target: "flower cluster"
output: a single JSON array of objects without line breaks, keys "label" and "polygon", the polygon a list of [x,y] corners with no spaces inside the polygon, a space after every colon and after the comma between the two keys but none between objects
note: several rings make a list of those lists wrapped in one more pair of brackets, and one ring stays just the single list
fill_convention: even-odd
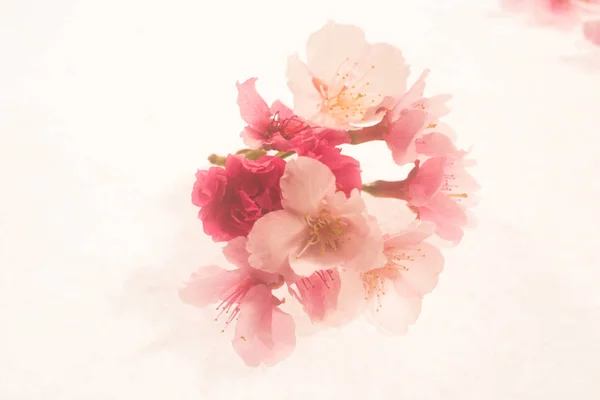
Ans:
[{"label": "flower cluster", "polygon": [[[356,27],[329,22],[308,38],[306,62],[296,55],[289,58],[287,71],[288,85],[294,97],[293,110],[278,101],[270,105],[256,92],[256,77],[237,84],[239,109],[246,125],[240,136],[248,148],[222,158],[213,154],[209,159],[216,166],[197,172],[192,197],[205,231],[216,242],[226,242],[222,252],[231,265],[228,269],[207,265],[194,273],[180,293],[182,301],[201,308],[214,303],[224,332],[233,330],[233,347],[248,366],[272,365],[289,356],[296,346],[296,318],[286,311],[286,297],[299,304],[311,323],[329,327],[339,326],[365,313],[385,332],[401,334],[418,319],[423,297],[434,289],[445,262],[442,254],[429,240],[434,236],[457,245],[470,221],[468,208],[474,204],[474,193],[479,187],[467,170],[473,163],[468,152],[456,147],[453,131],[440,120],[448,111],[444,104],[450,96],[424,96],[427,70],[408,88],[409,69],[400,50],[386,43],[368,43],[362,30]],[[404,180],[362,183],[360,161],[342,153],[341,145],[357,145],[370,141],[385,141],[396,164],[414,166]],[[414,221],[385,233],[364,202],[363,194],[395,199],[390,205],[414,211]]]},{"label": "flower cluster", "polygon": [[600,13],[600,0],[501,0],[502,7],[510,11],[523,12],[532,16],[541,24],[563,28],[568,28],[581,25],[583,34],[588,41],[595,45],[600,46],[600,19],[597,18]]}]

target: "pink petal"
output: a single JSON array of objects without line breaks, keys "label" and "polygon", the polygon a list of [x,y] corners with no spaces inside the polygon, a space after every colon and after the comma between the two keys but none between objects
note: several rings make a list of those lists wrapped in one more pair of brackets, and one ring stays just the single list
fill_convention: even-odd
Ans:
[{"label": "pink petal", "polygon": [[399,118],[402,111],[406,109],[411,107],[414,103],[423,97],[425,88],[425,80],[429,74],[430,70],[425,69],[421,74],[417,80],[412,86],[396,103],[390,114],[391,120],[395,120]]},{"label": "pink petal", "polygon": [[583,22],[583,32],[586,39],[595,45],[600,46],[600,20],[591,20]]},{"label": "pink petal", "polygon": [[240,304],[240,316],[235,329],[235,336],[232,343],[235,350],[248,366],[254,367],[263,363],[268,366],[274,365],[291,355],[296,345],[295,324],[292,317],[278,309],[274,304],[274,300],[270,290],[265,285],[259,285],[250,289]]},{"label": "pink petal", "polygon": [[430,222],[425,222],[416,220],[411,222],[405,230],[392,235],[388,234],[384,235],[384,245],[386,250],[393,248],[402,248],[413,247],[421,243],[435,232],[435,224]]},{"label": "pink petal", "polygon": [[358,70],[356,72],[358,76],[365,76],[369,84],[361,90],[379,94],[383,97],[389,96],[396,97],[406,92],[407,79],[410,73],[410,70],[400,50],[393,46],[386,43],[378,43],[369,45],[368,54],[363,60],[359,60]]},{"label": "pink petal", "polygon": [[257,220],[248,236],[248,241],[246,247],[248,252],[250,253],[249,262],[252,267],[269,272],[277,273],[283,270],[287,265],[289,255],[293,253],[297,253],[304,243],[305,238],[308,236],[308,229],[302,215],[297,215],[286,210],[279,210],[267,214]]},{"label": "pink petal", "polygon": [[198,307],[202,307],[222,300],[231,289],[241,284],[244,279],[238,270],[231,271],[222,269],[216,266],[208,266],[199,269],[196,273],[192,274],[190,279],[184,288],[179,291],[179,297],[184,302]]},{"label": "pink petal", "polygon": [[421,102],[425,108],[428,114],[435,119],[440,118],[448,114],[450,110],[446,104],[452,97],[451,95],[447,94],[440,94],[442,95],[437,95],[430,98],[422,99]]},{"label": "pink petal", "polygon": [[294,284],[298,292],[291,292],[303,306],[304,311],[307,313],[313,323],[323,321],[329,313],[336,309],[339,292],[342,285],[339,274],[336,269],[332,270],[319,271],[307,278],[303,278]]},{"label": "pink petal", "polygon": [[416,149],[417,153],[429,156],[444,156],[452,153],[456,151],[453,141],[447,136],[441,133],[435,132],[426,134],[416,141]]},{"label": "pink petal", "polygon": [[438,193],[424,206],[419,208],[420,219],[424,221],[429,221],[436,224],[436,234],[441,238],[456,243],[460,242],[464,233],[462,227],[466,225],[468,221],[465,211],[459,204],[451,199],[446,195],[442,193]]},{"label": "pink petal", "polygon": [[271,112],[273,115],[278,113],[280,120],[282,120],[294,117],[295,115],[292,109],[291,109],[280,101],[281,100],[277,100],[272,104],[271,108]]},{"label": "pink petal", "polygon": [[287,163],[284,174],[280,181],[280,185],[283,199],[282,202],[284,209],[298,213],[302,218],[307,213],[313,213],[317,212],[323,199],[327,196],[335,192],[335,177],[330,169],[322,163],[309,157],[299,157],[295,160],[292,160]]},{"label": "pink petal", "polygon": [[403,262],[408,270],[399,269],[399,277],[394,281],[396,290],[398,294],[404,297],[422,297],[432,291],[438,283],[438,276],[443,269],[444,263],[444,259],[440,251],[432,245],[427,243],[422,243],[415,247],[405,248],[400,250],[404,255],[412,258]]},{"label": "pink petal", "polygon": [[326,25],[314,33],[308,38],[306,51],[308,68],[313,76],[317,77],[326,83],[333,81],[340,68],[340,63],[347,59],[354,60],[363,58],[368,52],[369,47],[366,41],[364,32],[358,27],[351,25],[337,24],[332,21],[328,21]]},{"label": "pink petal", "polygon": [[257,78],[250,78],[241,84],[236,82],[238,93],[237,103],[240,109],[242,119],[249,125],[260,131],[265,130],[270,121],[271,113],[267,104],[256,90],[255,85]]},{"label": "pink petal", "polygon": [[427,115],[423,110],[417,109],[407,109],[402,112],[397,120],[390,125],[388,133],[385,138],[387,146],[391,150],[393,159],[396,164],[401,165],[414,161],[417,157],[415,145],[416,136],[423,130]]},{"label": "pink petal", "polygon": [[251,267],[248,260],[250,255],[246,248],[248,240],[246,237],[238,237],[229,241],[223,249],[223,254],[230,263],[238,267],[241,272],[255,281],[267,285],[277,286],[283,284],[283,278],[278,274],[255,269],[256,268]]},{"label": "pink petal", "polygon": [[404,297],[399,295],[394,289],[390,280],[385,280],[384,293],[381,297],[373,299],[369,304],[370,313],[366,316],[385,333],[396,335],[401,335],[406,333],[410,325],[415,323],[420,313],[422,300],[420,297]]},{"label": "pink petal", "polygon": [[416,173],[409,183],[410,203],[415,206],[420,206],[427,202],[441,187],[444,177],[444,170],[446,162],[446,158],[441,157],[437,158],[430,158],[420,165]]},{"label": "pink petal", "polygon": [[305,119],[312,120],[320,111],[322,100],[321,96],[313,84],[312,76],[306,65],[302,62],[297,54],[288,57],[286,74],[288,81],[288,86],[294,97],[294,112]]}]

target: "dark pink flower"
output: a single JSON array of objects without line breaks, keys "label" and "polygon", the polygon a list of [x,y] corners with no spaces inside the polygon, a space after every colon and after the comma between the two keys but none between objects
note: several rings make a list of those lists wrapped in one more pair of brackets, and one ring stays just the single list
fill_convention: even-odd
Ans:
[{"label": "dark pink flower", "polygon": [[241,135],[246,145],[254,149],[265,147],[281,151],[295,151],[302,146],[303,141],[313,136],[324,137],[333,145],[344,143],[349,143],[349,136],[345,132],[332,129],[312,126],[303,119],[294,114],[292,110],[279,101],[275,101],[270,107],[258,93],[255,86],[257,78],[250,78],[241,84],[237,82],[238,94],[238,104],[242,118],[247,124]]},{"label": "dark pink flower", "polygon": [[179,293],[181,301],[199,307],[204,307],[210,304],[218,303],[217,309],[219,313],[217,318],[226,315],[225,328],[237,320],[234,337],[232,343],[235,350],[248,366],[256,366],[263,364],[271,366],[288,357],[294,350],[296,341],[294,320],[291,316],[280,310],[278,306],[283,302],[273,295],[272,291],[282,286],[284,282],[282,275],[255,270],[248,263],[248,254],[245,248],[247,239],[242,237],[231,240],[225,247],[223,251],[228,261],[239,268],[234,270],[227,270],[214,266],[203,267],[191,276],[190,280]]},{"label": "dark pink flower", "polygon": [[281,192],[279,186],[279,180],[283,174],[286,164],[283,159],[271,156],[264,156],[255,161],[249,160],[240,155],[229,155],[226,161],[225,168],[215,167],[198,171],[192,193],[192,203],[201,208],[198,215],[202,221],[205,233],[211,236],[215,242],[227,241],[239,236],[246,236],[252,228],[255,221],[268,212],[281,209]]},{"label": "dark pink flower", "polygon": [[337,190],[342,191],[349,197],[353,189],[360,189],[362,185],[360,162],[353,157],[341,154],[341,149],[333,146],[325,139],[321,139],[314,137],[303,143],[303,146],[297,150],[299,156],[306,156],[317,160],[326,165],[335,176]]}]

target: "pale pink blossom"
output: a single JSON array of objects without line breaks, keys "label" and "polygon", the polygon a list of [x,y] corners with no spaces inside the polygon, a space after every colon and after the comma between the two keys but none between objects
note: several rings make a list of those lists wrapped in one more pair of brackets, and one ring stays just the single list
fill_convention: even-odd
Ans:
[{"label": "pale pink blossom", "polygon": [[239,268],[232,270],[227,270],[214,266],[203,267],[191,276],[190,280],[179,293],[181,300],[196,307],[204,307],[210,304],[218,303],[217,310],[217,321],[220,317],[225,316],[225,328],[236,320],[237,322],[232,343],[235,350],[248,366],[257,366],[263,363],[269,367],[288,357],[294,349],[296,340],[294,319],[277,307],[283,302],[273,295],[272,291],[282,286],[284,282],[283,276],[254,269],[248,263],[248,254],[246,250],[246,238],[238,237],[227,244],[223,251],[228,261]]},{"label": "pale pink blossom", "polygon": [[405,92],[409,69],[400,50],[388,44],[382,43],[372,44],[366,41],[364,32],[356,26],[340,24],[329,21],[325,26],[310,36],[306,49],[306,64],[295,54],[289,58],[287,71],[288,85],[294,96],[294,111],[302,117],[319,125],[339,129],[348,129],[352,127],[374,125],[382,119],[383,113],[377,112],[386,102],[389,97],[395,98]]},{"label": "pale pink blossom", "polygon": [[367,301],[371,319],[384,331],[394,334],[402,334],[406,332],[409,326],[416,322],[421,310],[422,300],[424,296],[432,291],[437,284],[439,275],[444,265],[444,258],[438,249],[425,241],[433,232],[435,225],[426,223],[415,223],[406,230],[392,235],[388,234],[384,236],[384,250],[387,260],[385,265],[360,274],[364,289],[364,296]]},{"label": "pale pink blossom", "polygon": [[560,28],[570,28],[579,23],[584,16],[599,12],[600,1],[596,0],[501,0],[501,4],[506,10],[530,15],[539,24],[552,26]]},{"label": "pale pink blossom", "polygon": [[253,267],[271,272],[277,272],[289,265],[295,273],[301,276],[309,276],[317,271],[330,269],[340,266],[355,270],[361,270],[379,262],[384,263],[383,248],[380,230],[376,220],[367,213],[364,202],[358,190],[353,191],[348,199],[343,192],[336,192],[335,177],[329,168],[319,161],[306,157],[299,157],[288,162],[280,182],[283,209],[266,214],[257,221],[248,236],[247,248],[251,255],[249,261]]},{"label": "pale pink blossom", "polygon": [[446,125],[440,122],[440,118],[449,113],[445,103],[450,99],[450,95],[439,95],[429,98],[424,97],[425,80],[430,71],[425,70],[409,90],[398,98],[389,103],[389,108],[385,110],[385,116],[380,124],[352,132],[352,143],[357,144],[375,140],[381,140],[385,141],[392,154],[392,158],[396,164],[401,165],[412,162],[417,159],[417,142],[424,136],[435,132],[453,135],[452,130]]},{"label": "pale pink blossom", "polygon": [[591,20],[589,21],[585,21],[583,25],[583,32],[586,39],[593,44],[600,47],[600,20]]}]

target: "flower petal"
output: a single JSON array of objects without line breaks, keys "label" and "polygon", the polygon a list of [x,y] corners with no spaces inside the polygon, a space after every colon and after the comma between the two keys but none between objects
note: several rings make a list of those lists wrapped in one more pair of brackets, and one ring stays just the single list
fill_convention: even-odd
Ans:
[{"label": "flower petal", "polygon": [[461,240],[464,233],[461,227],[465,226],[468,221],[464,208],[443,193],[437,193],[426,205],[418,208],[421,220],[436,223],[436,233],[440,238],[454,242],[456,244]]},{"label": "flower petal", "polygon": [[387,146],[391,150],[393,159],[396,164],[401,165],[414,161],[417,157],[415,142],[416,137],[423,129],[428,115],[423,110],[417,109],[406,109],[401,112],[397,120],[390,124],[389,130],[385,138]]},{"label": "flower petal", "polygon": [[420,154],[428,156],[442,156],[450,154],[456,151],[456,149],[451,139],[447,136],[438,132],[434,132],[423,135],[416,143],[416,151]]},{"label": "flower petal", "polygon": [[440,188],[443,182],[444,176],[444,170],[446,163],[446,158],[442,157],[428,159],[419,166],[417,172],[411,180],[409,185],[410,201],[411,205],[420,206],[426,203]]},{"label": "flower petal", "polygon": [[280,272],[286,267],[289,254],[298,252],[308,234],[306,225],[302,217],[294,214],[286,210],[279,210],[267,214],[257,220],[249,234],[246,249],[250,253],[249,264],[254,268],[269,272]]},{"label": "flower petal", "polygon": [[432,291],[437,284],[439,275],[443,269],[444,265],[444,259],[440,251],[432,245],[427,243],[422,243],[417,247],[405,248],[401,249],[402,253],[411,259],[403,261],[407,269],[399,269],[399,277],[394,281],[396,290],[399,295],[406,297],[422,297]]},{"label": "flower petal", "polygon": [[418,318],[421,310],[422,299],[419,297],[405,297],[401,296],[394,290],[392,282],[386,279],[383,292],[386,293],[380,297],[373,298],[369,304],[369,312],[366,318],[379,327],[383,332],[394,335],[401,335],[406,333],[410,325],[414,324]]},{"label": "flower petal", "polygon": [[266,102],[258,93],[255,87],[256,78],[251,78],[242,83],[236,82],[236,86],[238,90],[237,103],[240,109],[241,116],[244,121],[258,131],[262,131],[266,129],[270,121],[271,114],[270,109]]},{"label": "flower petal", "polygon": [[304,311],[307,313],[313,323],[322,321],[327,317],[329,313],[336,309],[338,297],[341,286],[341,282],[339,274],[336,269],[319,271],[307,278],[303,278],[295,283],[297,290],[296,298],[303,306]]},{"label": "flower petal", "polygon": [[368,54],[369,46],[365,39],[365,35],[362,29],[352,25],[337,24],[332,21],[328,21],[326,25],[314,33],[308,38],[306,51],[308,68],[313,76],[317,77],[329,85],[335,78],[340,69],[342,63],[347,60],[352,63]]},{"label": "flower petal", "polygon": [[216,266],[201,267],[197,272],[192,274],[189,281],[184,288],[179,291],[179,297],[185,303],[199,307],[203,307],[209,304],[222,300],[231,289],[238,286],[243,281],[243,277],[238,270],[225,270]]},{"label": "flower petal", "polygon": [[292,160],[287,163],[284,174],[280,181],[280,185],[283,199],[282,203],[285,210],[298,213],[303,218],[306,213],[312,213],[317,212],[322,201],[327,195],[335,192],[335,177],[330,169],[322,163],[308,157],[299,157],[295,160]]},{"label": "flower petal", "polygon": [[293,352],[296,343],[294,319],[276,307],[270,290],[265,285],[257,285],[249,290],[240,305],[240,316],[236,326],[234,339],[232,343],[235,350],[248,366],[257,366],[263,363],[272,366],[286,358]]},{"label": "flower petal", "polygon": [[298,115],[309,120],[313,120],[320,111],[322,103],[321,96],[315,87],[312,80],[312,76],[306,65],[300,59],[298,54],[294,54],[288,58],[286,74],[288,81],[288,86],[294,97],[294,112]]}]

